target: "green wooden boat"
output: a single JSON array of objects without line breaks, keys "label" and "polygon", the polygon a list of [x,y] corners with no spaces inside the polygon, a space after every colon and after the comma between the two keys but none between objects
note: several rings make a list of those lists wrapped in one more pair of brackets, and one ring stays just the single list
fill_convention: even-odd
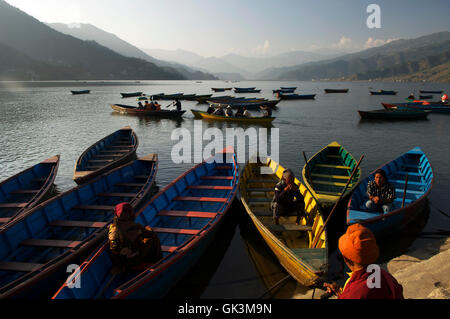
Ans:
[{"label": "green wooden boat", "polygon": [[[343,146],[336,142],[332,142],[321,150],[308,160],[307,164],[303,167],[302,174],[304,182],[314,196],[322,206],[330,206],[334,204],[341,195],[347,182],[350,178],[353,170],[357,163],[357,161]],[[361,170],[359,167],[343,196],[349,195],[359,182],[361,175]]]}]

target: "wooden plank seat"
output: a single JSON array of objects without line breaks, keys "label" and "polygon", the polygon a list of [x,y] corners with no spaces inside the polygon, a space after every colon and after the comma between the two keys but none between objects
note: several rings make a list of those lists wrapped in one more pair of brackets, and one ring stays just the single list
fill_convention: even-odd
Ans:
[{"label": "wooden plank seat", "polygon": [[218,170],[232,170],[232,166],[222,165],[224,166],[217,166],[213,169]]},{"label": "wooden plank seat", "polygon": [[88,163],[103,163],[112,162],[115,160],[109,159],[92,159],[94,160],[89,160]]},{"label": "wooden plank seat", "polygon": [[10,192],[10,194],[34,194],[39,192],[41,190],[37,189],[39,190],[32,189],[28,189],[30,190],[15,190]]},{"label": "wooden plank seat", "polygon": [[160,216],[179,217],[200,218],[214,218],[217,214],[218,213],[212,212],[191,211],[184,211],[166,210],[162,210],[156,215]]},{"label": "wooden plank seat", "polygon": [[115,193],[106,192],[102,193],[99,193],[98,196],[105,197],[123,197],[132,198],[136,196],[136,194],[134,193]]},{"label": "wooden plank seat", "polygon": [[0,203],[0,208],[22,208],[26,206],[28,204],[26,203]]},{"label": "wooden plank seat", "polygon": [[113,186],[124,187],[128,187],[133,188],[142,187],[146,184],[144,183],[118,183]]},{"label": "wooden plank seat", "polygon": [[206,190],[231,190],[234,188],[231,186],[221,186],[203,185],[192,185],[194,186],[189,186],[188,189]]},{"label": "wooden plank seat", "polygon": [[331,168],[341,169],[345,169],[347,170],[352,168],[348,166],[335,165],[327,164],[317,164],[315,165],[316,167]]},{"label": "wooden plank seat", "polygon": [[404,175],[408,174],[410,176],[422,176],[422,174],[420,173],[411,172],[403,171],[396,171],[395,173],[400,175]]},{"label": "wooden plank seat", "polygon": [[272,202],[272,199],[270,198],[249,198],[248,201],[250,203],[265,203]]},{"label": "wooden plank seat", "polygon": [[183,196],[179,196],[174,198],[175,201],[189,201],[208,202],[220,202],[224,203],[228,201],[228,199],[227,198],[211,197],[201,197]]},{"label": "wooden plank seat", "polygon": [[76,241],[58,240],[36,239],[29,239],[21,242],[20,245],[25,246],[43,247],[60,248],[74,248],[78,246],[83,242],[79,241]]},{"label": "wooden plank seat", "polygon": [[328,154],[327,157],[330,158],[336,158],[338,159],[343,158],[339,155],[334,155]]},{"label": "wooden plank seat", "polygon": [[4,217],[2,218],[0,218],[0,224],[4,224],[10,221],[11,219],[12,218]]},{"label": "wooden plank seat", "polygon": [[169,228],[153,227],[152,230],[158,233],[167,233],[174,234],[193,235],[197,235],[200,231],[201,230],[189,229],[185,229]]},{"label": "wooden plank seat", "polygon": [[95,158],[105,158],[116,157],[120,157],[124,155],[122,154],[106,154],[104,155],[95,155],[94,159]]},{"label": "wooden plank seat", "polygon": [[272,231],[311,231],[313,227],[309,226],[300,225],[292,224],[281,224],[277,225],[273,224],[267,224],[266,227],[267,227]]},{"label": "wooden plank seat", "polygon": [[166,252],[170,253],[174,251],[179,247],[175,246],[161,246],[161,248],[162,252]]},{"label": "wooden plank seat", "polygon": [[103,205],[77,205],[73,207],[73,209],[86,210],[102,210],[107,211],[116,209],[115,208],[115,206]]},{"label": "wooden plank seat", "polygon": [[247,188],[247,192],[274,192],[274,188]]},{"label": "wooden plank seat", "polygon": [[98,169],[105,167],[103,166],[86,166],[85,169],[87,171],[94,171]]},{"label": "wooden plank seat", "polygon": [[[347,184],[343,183],[327,181],[317,180],[312,180],[312,183],[315,184],[327,185],[334,186],[341,186],[343,187]],[[350,182],[349,187],[352,187],[352,185]]]},{"label": "wooden plank seat", "polygon": [[336,175],[321,174],[315,173],[311,173],[312,178],[313,177],[325,178],[338,179],[342,179],[347,180],[351,177],[350,176]]},{"label": "wooden plank seat", "polygon": [[212,175],[214,176],[201,176],[201,179],[204,180],[232,180],[233,178],[233,176],[218,176]]},{"label": "wooden plank seat", "polygon": [[[126,150],[102,150],[98,152],[101,153],[106,154],[115,153],[127,153],[130,151]],[[122,156],[125,154],[116,154]]]},{"label": "wooden plank seat", "polygon": [[[424,191],[417,191],[411,190],[407,188],[406,194],[407,193],[418,195],[420,195],[424,194]],[[397,194],[402,194],[403,196],[404,189],[395,189],[395,190]]]},{"label": "wooden plank seat", "polygon": [[277,184],[279,181],[271,179],[267,180],[259,179],[250,179],[246,181],[248,182],[246,183],[270,183]]},{"label": "wooden plank seat", "polygon": [[149,176],[145,175],[135,175],[134,178],[137,179],[142,179],[147,180]]},{"label": "wooden plank seat", "polygon": [[54,227],[60,227],[81,228],[102,228],[108,224],[109,223],[103,222],[88,221],[68,220],[57,220],[49,223],[48,225]]},{"label": "wooden plank seat", "polygon": [[35,263],[17,262],[0,262],[0,270],[5,271],[26,272],[31,272],[40,268],[44,265],[42,264]]},{"label": "wooden plank seat", "polygon": [[[408,180],[408,185],[425,186],[428,184],[420,182],[416,182],[410,181]],[[405,180],[389,180],[389,182],[403,185],[405,184]]]},{"label": "wooden plank seat", "polygon": [[342,193],[338,192],[333,192],[318,190],[315,191],[319,194],[331,195],[334,196],[338,196]]}]

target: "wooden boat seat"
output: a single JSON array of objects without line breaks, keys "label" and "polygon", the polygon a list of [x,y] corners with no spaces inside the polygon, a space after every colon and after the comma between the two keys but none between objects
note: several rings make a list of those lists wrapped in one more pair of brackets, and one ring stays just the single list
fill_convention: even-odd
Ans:
[{"label": "wooden boat seat", "polygon": [[78,206],[74,206],[73,209],[86,210],[106,210],[104,211],[114,210],[115,208],[115,206],[101,205],[76,205]]},{"label": "wooden boat seat", "polygon": [[161,216],[180,217],[184,217],[205,218],[214,218],[217,214],[218,213],[212,212],[191,211],[182,211],[166,210],[162,210],[156,215]]},{"label": "wooden boat seat", "polygon": [[0,203],[0,208],[22,208],[26,206],[28,204],[26,203]]},{"label": "wooden boat seat", "polygon": [[270,198],[249,198],[248,201],[250,203],[265,203],[272,202],[272,199]]},{"label": "wooden boat seat", "polygon": [[218,170],[232,170],[232,166],[222,165],[224,166],[217,166],[213,169]]},{"label": "wooden boat seat", "polygon": [[44,265],[42,264],[35,263],[17,262],[0,262],[0,270],[5,271],[26,272],[31,272],[40,268]]},{"label": "wooden boat seat", "polygon": [[109,223],[103,222],[84,221],[70,220],[56,220],[58,221],[53,221],[48,224],[49,226],[58,227],[64,227],[83,228],[102,228],[108,224]]},{"label": "wooden boat seat", "polygon": [[321,191],[315,191],[319,194],[322,194],[336,196],[338,196],[342,193],[338,192],[331,192],[325,191],[319,190]]},{"label": "wooden boat seat", "polygon": [[152,230],[158,233],[167,233],[174,234],[193,235],[197,235],[200,231],[201,230],[191,229],[183,229],[171,228],[167,228],[153,227]]},{"label": "wooden boat seat", "polygon": [[133,188],[142,187],[146,184],[144,183],[118,183],[113,186],[124,187],[129,187]]},{"label": "wooden boat seat", "polygon": [[85,169],[87,171],[94,171],[104,167],[106,166],[86,166]]},{"label": "wooden boat seat", "polygon": [[10,192],[10,194],[34,194],[39,192],[41,190],[33,190],[29,189],[31,190],[15,190]]},{"label": "wooden boat seat", "polygon": [[201,179],[204,180],[233,180],[233,176],[216,176],[212,175],[214,176],[201,176]]},{"label": "wooden boat seat", "polygon": [[321,174],[315,173],[311,173],[311,176],[314,177],[326,178],[337,179],[342,179],[347,180],[351,177],[349,176],[335,175]]},{"label": "wooden boat seat", "polygon": [[274,188],[247,188],[247,192],[274,192]]},{"label": "wooden boat seat", "polygon": [[[424,194],[424,191],[416,191],[408,189],[407,189],[406,193],[408,193],[416,195],[420,195]],[[404,189],[395,189],[395,190],[397,194],[402,194],[403,196]]]},{"label": "wooden boat seat", "polygon": [[34,239],[29,239],[21,242],[20,245],[25,246],[45,247],[60,248],[74,248],[78,246],[83,242],[80,241],[56,240]]},{"label": "wooden boat seat", "polygon": [[137,179],[142,179],[147,180],[149,176],[145,175],[135,175],[134,178]]},{"label": "wooden boat seat", "polygon": [[422,174],[420,173],[411,172],[403,171],[396,171],[395,173],[397,174],[404,175],[408,174],[410,176],[422,176]]},{"label": "wooden boat seat", "polygon": [[[126,150],[102,150],[98,152],[101,153],[105,153],[103,154],[107,153],[127,153],[130,151]],[[118,154],[117,155],[123,156],[123,154],[122,155]]]},{"label": "wooden boat seat", "polygon": [[228,198],[210,197],[199,197],[183,196],[179,196],[172,199],[175,201],[189,201],[208,202],[219,202],[224,203],[228,201]]},{"label": "wooden boat seat", "polygon": [[203,185],[192,185],[194,186],[189,186],[188,189],[206,190],[231,190],[234,188],[231,186],[221,186]]},{"label": "wooden boat seat", "polygon": [[[418,182],[413,182],[408,180],[408,185],[424,186],[428,185],[426,183]],[[389,180],[389,182],[394,183],[400,184],[403,185],[405,184],[405,180]]]},{"label": "wooden boat seat", "polygon": [[350,169],[352,168],[348,166],[335,165],[327,164],[316,164],[315,166],[319,167],[328,168],[345,169],[347,170]]},{"label": "wooden boat seat", "polygon": [[338,159],[343,158],[339,155],[327,155],[328,158],[336,158]]},{"label": "wooden boat seat", "polygon": [[107,154],[103,155],[95,155],[95,158],[105,158],[116,157],[120,157],[124,155],[122,154],[123,155],[117,154]]},{"label": "wooden boat seat", "polygon": [[[317,180],[312,180],[312,183],[315,184],[327,185],[334,186],[341,186],[343,187],[347,184],[343,183],[327,181]],[[352,187],[352,184],[349,184],[349,187]]]},{"label": "wooden boat seat", "polygon": [[264,225],[272,231],[311,231],[313,227],[309,226],[292,224],[281,224],[277,225],[273,224],[266,224],[268,225]]},{"label": "wooden boat seat", "polygon": [[247,180],[247,183],[273,183],[274,185],[278,183],[279,181],[271,179],[267,180],[259,179],[251,179]]},{"label": "wooden boat seat", "polygon": [[98,196],[105,197],[125,197],[132,198],[136,196],[138,194],[132,193],[113,193],[106,192],[102,193],[99,193]]},{"label": "wooden boat seat", "polygon": [[161,246],[162,253],[163,252],[168,252],[170,253],[174,251],[179,247],[175,246]]},{"label": "wooden boat seat", "polygon": [[106,159],[102,160],[89,160],[88,163],[102,163],[109,162],[113,162],[113,160],[109,159]]}]

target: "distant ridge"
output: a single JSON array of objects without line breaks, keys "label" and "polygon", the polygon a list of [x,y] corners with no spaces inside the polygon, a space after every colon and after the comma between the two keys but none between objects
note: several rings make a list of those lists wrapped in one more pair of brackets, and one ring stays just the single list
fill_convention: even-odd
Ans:
[{"label": "distant ridge", "polygon": [[[34,70],[27,75],[23,67],[17,66],[17,72],[7,66],[1,67],[10,79],[30,80],[53,79],[79,79],[102,80],[130,79],[143,80],[179,80],[186,79],[183,75],[175,71],[163,69],[152,63],[141,59],[125,57],[93,41],[83,41],[71,36],[58,32],[2,0],[0,0],[0,43],[4,45],[2,52],[4,58],[12,61],[13,57],[9,56],[14,52],[18,52],[22,54],[21,58],[32,64],[38,62],[28,67]],[[45,65],[49,65],[50,72],[41,69]],[[55,72],[59,72],[61,76],[54,76]]]}]

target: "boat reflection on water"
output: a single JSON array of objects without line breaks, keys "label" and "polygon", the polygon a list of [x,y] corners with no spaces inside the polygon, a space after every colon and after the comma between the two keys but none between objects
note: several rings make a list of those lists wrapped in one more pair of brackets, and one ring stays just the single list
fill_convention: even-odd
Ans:
[{"label": "boat reflection on water", "polygon": [[267,291],[259,296],[255,296],[255,298],[268,298],[285,299],[297,297],[301,295],[304,295],[311,289],[301,285],[286,272],[273,253],[263,240],[248,216],[244,211],[240,219],[240,225],[239,223],[242,238],[246,245],[248,255],[253,264],[261,282]]}]

